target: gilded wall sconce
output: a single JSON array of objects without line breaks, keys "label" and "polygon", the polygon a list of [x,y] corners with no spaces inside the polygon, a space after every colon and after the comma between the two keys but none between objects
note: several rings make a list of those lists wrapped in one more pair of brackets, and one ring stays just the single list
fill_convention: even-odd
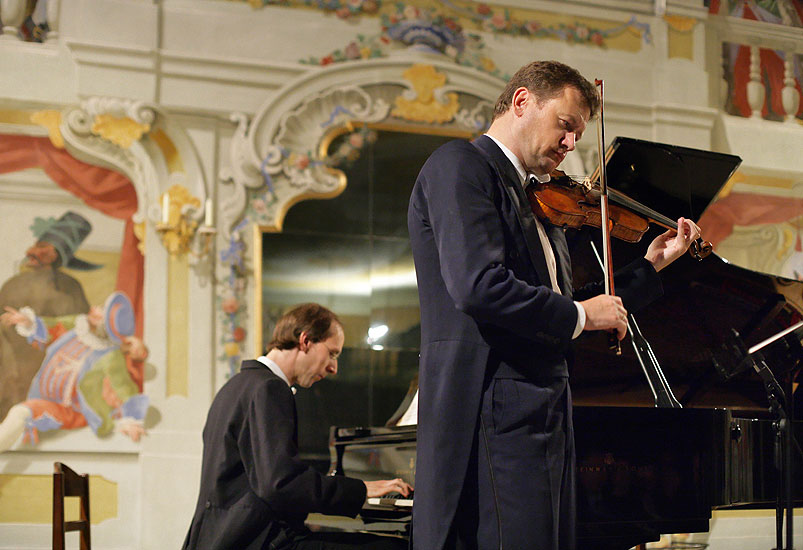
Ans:
[{"label": "gilded wall sconce", "polygon": [[[167,250],[173,256],[186,253],[199,257],[205,257],[211,252],[216,232],[214,225],[214,213],[211,199],[206,199],[201,217],[201,200],[191,195],[185,187],[175,184],[160,196],[161,215],[156,227]],[[203,223],[199,226],[199,222],[202,218]],[[196,233],[198,237],[194,239]]]}]

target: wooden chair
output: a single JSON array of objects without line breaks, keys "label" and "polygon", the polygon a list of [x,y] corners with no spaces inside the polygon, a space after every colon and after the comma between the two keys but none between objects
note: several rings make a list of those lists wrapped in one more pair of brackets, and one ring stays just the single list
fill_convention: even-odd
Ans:
[{"label": "wooden chair", "polygon": [[[88,474],[79,475],[67,466],[59,462],[55,462],[53,478],[53,550],[65,550],[65,531],[80,531],[80,550],[91,550],[90,535],[89,486],[89,478]],[[80,497],[80,521],[65,521],[64,497]]]}]

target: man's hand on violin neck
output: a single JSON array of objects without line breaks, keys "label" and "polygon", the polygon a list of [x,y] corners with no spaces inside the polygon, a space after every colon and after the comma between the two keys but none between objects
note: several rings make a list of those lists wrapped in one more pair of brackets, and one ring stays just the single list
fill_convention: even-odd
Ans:
[{"label": "man's hand on violin neck", "polygon": [[669,230],[655,238],[649,246],[644,257],[652,264],[656,271],[659,271],[670,264],[685,253],[689,248],[693,242],[700,238],[701,233],[699,228],[695,223],[688,219],[681,217],[678,221],[678,225],[679,231]]},{"label": "man's hand on violin neck", "polygon": [[587,300],[580,302],[586,313],[586,322],[583,330],[587,331],[596,330],[616,330],[618,339],[623,339],[627,330],[627,312],[623,305],[621,298],[617,296],[612,296],[603,294]]}]

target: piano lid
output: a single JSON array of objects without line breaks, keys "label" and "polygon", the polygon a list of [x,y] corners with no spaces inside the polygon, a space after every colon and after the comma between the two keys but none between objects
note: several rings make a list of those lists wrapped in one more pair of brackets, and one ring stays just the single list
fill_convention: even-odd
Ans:
[{"label": "piano lid", "polygon": [[[725,382],[718,375],[712,358],[731,334],[731,328],[740,332],[748,348],[803,319],[803,282],[757,272],[728,263],[714,253],[698,262],[686,254],[661,272],[665,295],[643,310],[634,313],[641,330],[651,345],[675,394],[684,406],[714,406],[762,409],[766,407],[766,396],[760,380],[751,370]],[[623,355],[618,357],[608,351],[606,335],[584,332],[575,342],[575,362],[573,370],[573,391],[581,404],[614,404],[623,397],[618,393],[633,391],[642,396],[635,401],[648,406],[653,402],[646,381],[631,346],[629,336],[623,343]],[[601,279],[601,271],[588,242],[592,239],[600,250],[599,229],[584,229],[578,232],[567,231],[572,257],[574,287]],[[642,256],[649,242],[664,229],[653,226],[637,245],[612,240],[614,267],[619,268]],[[787,357],[767,357],[772,370],[790,363]],[[779,350],[768,350],[768,355],[775,355]]]},{"label": "piano lid", "polygon": [[[718,377],[712,358],[734,329],[739,331],[748,347],[799,321],[803,312],[803,283],[738,267],[713,254],[699,263],[686,255],[663,271],[664,296],[646,309],[635,314],[642,331],[650,343],[675,394],[684,405],[764,408],[765,396],[760,380],[748,372],[726,382]],[[740,164],[737,156],[617,136],[606,152],[608,183],[614,189],[672,219],[682,216],[697,220]],[[572,375],[578,402],[608,403],[604,396],[618,400],[617,393],[636,390],[636,401],[648,405],[652,403],[648,387],[628,339],[619,358],[607,351],[606,338],[585,332],[575,343],[576,359]],[[601,251],[599,229],[584,228],[567,232],[571,252],[575,287],[601,279],[601,271],[588,242],[593,239]],[[642,256],[649,242],[664,230],[654,224],[640,242],[634,245],[615,240],[612,244],[614,267],[619,268]],[[795,364],[795,357],[771,357],[770,366]]]},{"label": "piano lid", "polygon": [[[632,199],[674,220],[682,216],[697,221],[742,161],[739,156],[617,136],[606,151],[607,182],[611,188],[627,195]],[[597,181],[596,171],[591,180]]]}]

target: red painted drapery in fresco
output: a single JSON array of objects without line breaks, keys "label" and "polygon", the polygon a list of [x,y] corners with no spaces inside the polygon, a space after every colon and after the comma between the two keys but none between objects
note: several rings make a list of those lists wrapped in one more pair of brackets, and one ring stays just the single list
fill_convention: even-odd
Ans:
[{"label": "red painted drapery in fresco", "polygon": [[[90,207],[107,215],[125,222],[124,235],[115,289],[128,294],[136,314],[136,336],[142,338],[144,323],[143,303],[144,259],[137,246],[138,241],[134,233],[134,224],[132,217],[137,209],[137,196],[133,185],[128,178],[114,171],[77,160],[65,150],[55,147],[48,138],[19,135],[0,135],[0,174],[38,167],[43,169],[48,176],[62,188],[79,198]],[[132,362],[129,367],[132,377],[142,391],[143,384],[143,365]]]},{"label": "red painted drapery in fresco", "polygon": [[707,208],[698,223],[705,239],[713,244],[714,248],[732,233],[735,225],[748,226],[770,224],[776,224],[793,221],[803,216],[803,198],[795,198],[734,192],[719,200]]}]

